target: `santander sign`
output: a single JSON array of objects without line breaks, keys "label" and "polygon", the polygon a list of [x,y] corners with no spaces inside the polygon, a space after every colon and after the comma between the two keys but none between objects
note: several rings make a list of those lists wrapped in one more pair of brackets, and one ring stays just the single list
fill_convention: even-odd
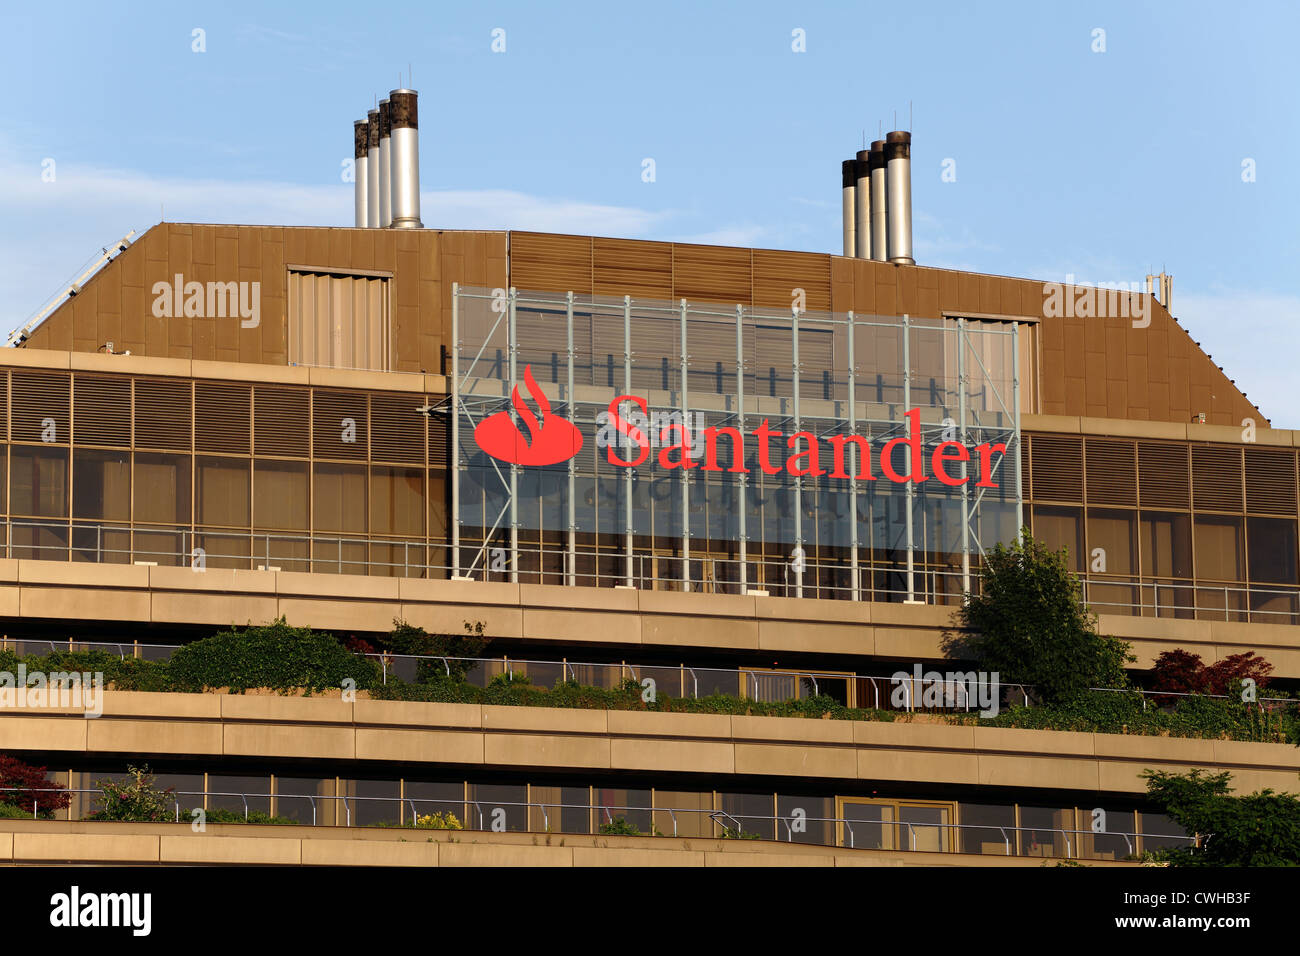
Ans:
[{"label": "santander sign", "polygon": [[[971,447],[957,440],[940,442],[927,452],[920,430],[920,409],[907,411],[908,433],[885,441],[875,458],[880,474],[873,473],[872,441],[856,434],[819,436],[801,430],[788,436],[770,428],[768,419],[746,434],[728,425],[703,428],[703,455],[693,455],[694,439],[688,426],[677,421],[660,428],[656,464],[663,470],[682,469],[747,474],[746,436],[757,439],[757,465],[762,474],[865,480],[884,479],[898,484],[919,483],[933,478],[946,486],[958,487],[977,478],[975,488],[998,488],[992,479],[993,455],[1006,455],[1005,443],[985,443]],[[498,460],[523,466],[543,466],[569,461],[581,451],[585,440],[577,427],[554,412],[527,365],[524,372],[525,387],[541,411],[540,420],[522,400],[516,386],[511,395],[512,405],[529,432],[526,437],[505,410],[488,417],[475,428],[475,440],[482,451]],[[609,402],[606,425],[624,438],[606,444],[607,461],[616,467],[635,468],[647,464],[652,445],[641,425],[649,420],[648,402],[641,396],[619,395]],[[782,460],[772,461],[772,440],[783,438],[791,454]],[[851,444],[857,448],[857,474],[851,475],[845,470],[851,460],[845,451]],[[894,449],[905,448],[906,469],[898,471]],[[639,409],[640,415],[619,412],[629,403]],[[958,465],[971,463],[964,477]],[[728,447],[722,452],[718,442],[725,439]],[[829,453],[823,456],[823,442]]]}]

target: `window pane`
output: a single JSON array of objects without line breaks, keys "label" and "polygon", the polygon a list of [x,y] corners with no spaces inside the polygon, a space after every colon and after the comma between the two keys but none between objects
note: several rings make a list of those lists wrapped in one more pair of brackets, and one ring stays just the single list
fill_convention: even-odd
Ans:
[{"label": "window pane", "polygon": [[308,465],[304,462],[257,460],[254,465],[254,522],[258,528],[269,529],[306,530],[308,526],[309,496]]},{"label": "window pane", "polygon": [[73,459],[73,515],[79,518],[92,518],[123,522],[129,521],[131,516],[130,473],[130,453],[126,451],[90,451],[78,448]]},{"label": "window pane", "polygon": [[1190,516],[1184,514],[1143,512],[1141,522],[1142,574],[1149,576],[1188,578],[1192,576],[1191,522]]},{"label": "window pane", "polygon": [[364,465],[347,465],[319,463],[314,467],[314,527],[318,530],[364,534],[366,530],[367,506],[366,474]]},{"label": "window pane", "polygon": [[1101,511],[1090,509],[1088,513],[1088,567],[1105,573],[1121,575],[1132,575],[1135,565],[1135,512]]},{"label": "window pane", "polygon": [[171,525],[188,525],[191,519],[190,498],[190,458],[186,455],[136,453],[135,461],[134,521]]},{"label": "window pane", "polygon": [[1251,517],[1247,521],[1249,570],[1250,580],[1259,582],[1282,583],[1297,583],[1296,549],[1297,545],[1296,521],[1292,519]]},{"label": "window pane", "polygon": [[1244,581],[1241,541],[1242,533],[1241,518],[1195,515],[1194,525],[1196,575],[1198,579],[1211,579],[1229,581]]},{"label": "window pane", "polygon": [[996,855],[1010,855],[1016,852],[1015,811],[1012,805],[990,805],[961,803],[959,809],[961,826],[959,847],[962,852]]},{"label": "window pane", "polygon": [[16,515],[35,516],[66,517],[68,513],[68,450],[64,448],[40,448],[28,446],[12,446],[12,471],[10,489],[11,513]]},{"label": "window pane", "polygon": [[199,523],[229,527],[247,527],[249,523],[249,460],[198,457],[196,461],[196,470]]},{"label": "window pane", "polygon": [[1075,572],[1080,571],[1080,555],[1083,549],[1081,513],[1079,509],[1063,508],[1035,507],[1033,532],[1035,537],[1043,541],[1055,552],[1064,548],[1068,550],[1068,567]]},{"label": "window pane", "polygon": [[423,535],[425,514],[424,483],[424,473],[420,469],[374,466],[371,470],[371,532],[375,534]]}]

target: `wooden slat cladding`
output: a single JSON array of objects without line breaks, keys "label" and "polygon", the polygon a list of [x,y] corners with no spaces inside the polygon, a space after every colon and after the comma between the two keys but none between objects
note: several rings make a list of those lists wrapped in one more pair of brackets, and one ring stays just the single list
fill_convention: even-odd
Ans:
[{"label": "wooden slat cladding", "polygon": [[257,386],[254,396],[254,455],[307,457],[309,424],[308,415],[308,394],[306,389],[298,389]]},{"label": "wooden slat cladding", "polygon": [[1140,494],[1140,501],[1143,509],[1160,508],[1188,509],[1190,505],[1188,446],[1174,444],[1142,442],[1138,445]]},{"label": "wooden slat cladding", "polygon": [[540,291],[572,291],[578,294],[592,294],[592,239],[587,237],[548,235],[513,231],[510,235],[510,282],[515,288]]},{"label": "wooden slat cladding", "polygon": [[804,289],[805,311],[831,311],[831,278],[829,257],[810,253],[786,252],[755,249],[752,254],[753,286],[753,305],[789,309],[793,303],[794,288]]},{"label": "wooden slat cladding", "polygon": [[1240,448],[1202,445],[1193,445],[1191,449],[1193,488],[1193,507],[1197,510],[1223,511],[1240,513],[1243,509],[1243,468]]},{"label": "wooden slat cladding", "polygon": [[1095,439],[1089,438],[1086,442],[1085,474],[1088,503],[1135,506],[1137,502],[1135,447],[1132,442]]},{"label": "wooden slat cladding", "polygon": [[70,436],[70,416],[69,412],[70,382],[67,374],[20,371],[14,370],[11,379],[12,437],[14,441],[43,442],[51,433],[47,430],[53,425],[53,442],[66,443]]},{"label": "wooden slat cladding", "polygon": [[713,246],[675,244],[672,248],[673,256],[673,300],[684,298],[691,302],[752,305],[752,274],[751,251],[747,249]]},{"label": "wooden slat cladding", "polygon": [[1246,447],[1244,451],[1245,463],[1247,510],[1256,513],[1295,516],[1297,512],[1296,465],[1295,452],[1286,449]]},{"label": "wooden slat cladding", "polygon": [[425,460],[425,427],[426,417],[415,410],[423,403],[420,395],[412,393],[385,394],[371,393],[370,440],[371,459],[378,461],[421,463]]},{"label": "wooden slat cladding", "polygon": [[315,457],[351,460],[365,460],[368,446],[368,402],[366,393],[316,389],[312,395],[313,435],[313,449]]},{"label": "wooden slat cladding", "polygon": [[592,281],[594,295],[615,296],[630,295],[634,298],[665,300],[671,299],[673,291],[673,260],[671,244],[665,243],[595,238],[592,242]]},{"label": "wooden slat cladding", "polygon": [[140,448],[182,450],[189,450],[191,446],[191,382],[183,380],[149,380],[137,379],[135,383],[135,445]]},{"label": "wooden slat cladding", "polygon": [[251,388],[247,385],[217,382],[195,382],[195,451],[240,454],[249,454]]},{"label": "wooden slat cladding", "polygon": [[100,378],[77,375],[73,387],[73,399],[75,411],[73,442],[80,445],[122,446],[131,444],[131,380],[124,378]]},{"label": "wooden slat cladding", "polygon": [[1032,483],[1032,501],[1083,502],[1082,439],[1035,434],[1031,437],[1030,452],[1030,471]]}]

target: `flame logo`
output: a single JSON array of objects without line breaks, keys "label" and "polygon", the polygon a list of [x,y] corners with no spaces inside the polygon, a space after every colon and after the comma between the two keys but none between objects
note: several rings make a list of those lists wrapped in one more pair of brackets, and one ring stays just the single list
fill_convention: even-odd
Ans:
[{"label": "flame logo", "polygon": [[508,411],[502,411],[488,417],[475,428],[474,438],[484,452],[499,460],[519,465],[540,466],[565,462],[576,456],[583,446],[583,436],[577,427],[567,420],[552,413],[550,404],[531,373],[531,365],[525,365],[524,382],[528,392],[541,411],[540,421],[522,399],[517,386],[512,390],[511,401],[515,411],[527,426],[529,435],[525,436],[513,421]]}]

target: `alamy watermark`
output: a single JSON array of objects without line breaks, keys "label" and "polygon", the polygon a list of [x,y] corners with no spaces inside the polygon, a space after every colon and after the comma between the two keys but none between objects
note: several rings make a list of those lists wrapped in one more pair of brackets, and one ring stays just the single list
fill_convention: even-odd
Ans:
[{"label": "alamy watermark", "polygon": [[1130,318],[1134,328],[1146,328],[1151,323],[1149,299],[1142,292],[1140,282],[1090,282],[1075,279],[1074,274],[1066,274],[1064,282],[1044,282],[1043,287],[1044,298],[1043,315],[1047,318]]},{"label": "alamy watermark", "polygon": [[81,709],[87,719],[98,718],[103,712],[104,676],[102,672],[28,671],[25,664],[19,663],[16,672],[0,671],[0,709]]},{"label": "alamy watermark", "polygon": [[158,318],[186,317],[191,318],[214,318],[239,317],[241,328],[257,328],[260,323],[260,281],[201,282],[195,281],[185,282],[182,274],[175,274],[173,282],[157,281],[151,290],[155,297],[151,313]]},{"label": "alamy watermark", "polygon": [[902,709],[923,708],[977,710],[982,717],[994,717],[999,713],[1001,692],[1000,672],[951,672],[923,671],[919,663],[914,665],[912,673],[898,671],[891,675],[891,682],[895,685],[890,698],[892,706]]}]

